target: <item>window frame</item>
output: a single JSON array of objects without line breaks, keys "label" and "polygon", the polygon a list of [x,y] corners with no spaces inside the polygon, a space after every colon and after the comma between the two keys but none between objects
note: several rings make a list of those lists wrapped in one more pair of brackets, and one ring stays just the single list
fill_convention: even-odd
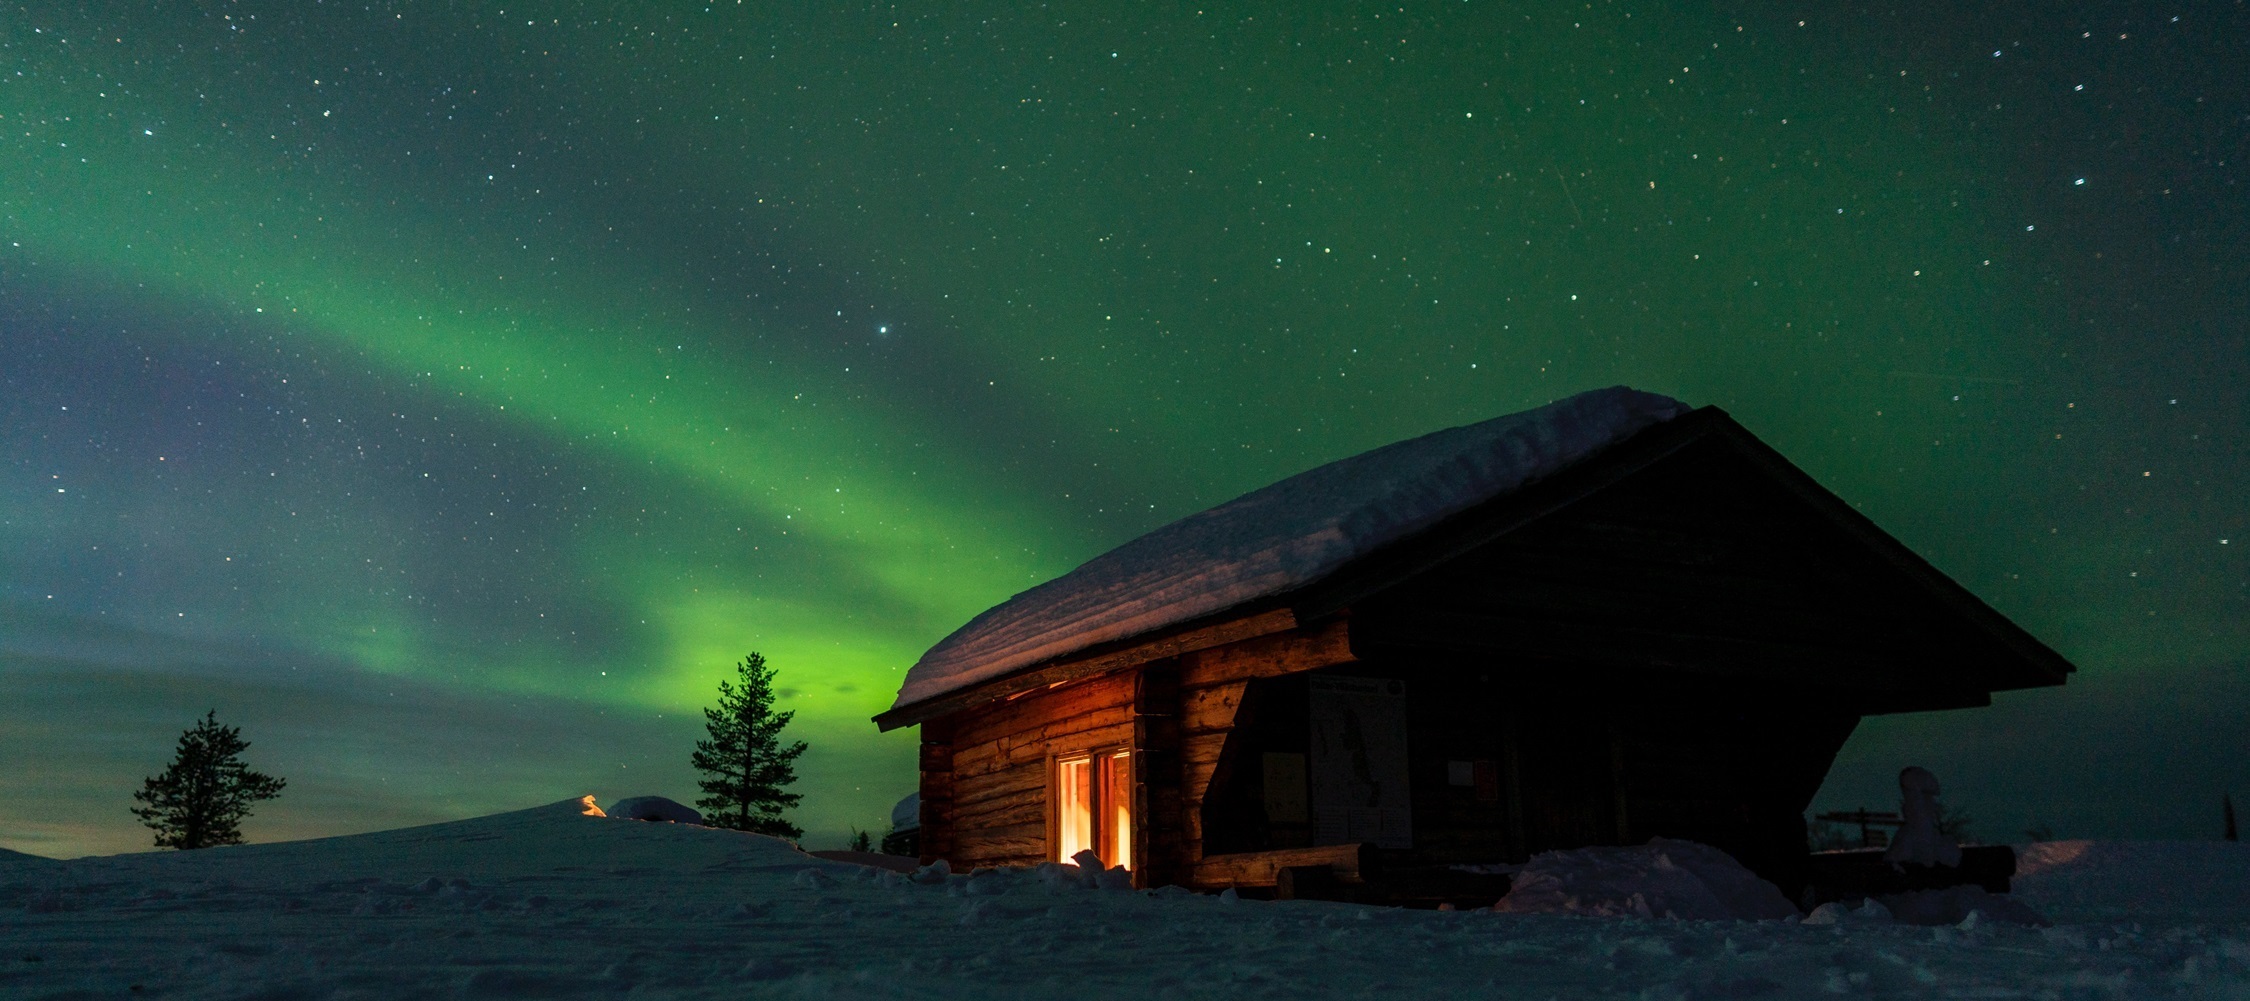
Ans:
[{"label": "window frame", "polygon": [[[1105,839],[1122,852],[1125,866],[1130,870],[1138,860],[1134,842],[1141,819],[1136,800],[1138,756],[1130,746],[1112,744],[1053,752],[1047,758],[1047,799],[1045,813],[1048,859],[1063,863],[1073,863],[1063,852],[1062,838],[1064,813],[1062,773],[1065,763],[1087,762],[1088,847],[1101,856],[1104,866],[1118,866],[1117,850],[1103,856],[1102,849]],[[1112,830],[1118,795],[1122,794],[1125,823],[1121,838]],[[1113,769],[1122,769],[1123,775],[1105,783],[1105,773],[1114,775]]]}]

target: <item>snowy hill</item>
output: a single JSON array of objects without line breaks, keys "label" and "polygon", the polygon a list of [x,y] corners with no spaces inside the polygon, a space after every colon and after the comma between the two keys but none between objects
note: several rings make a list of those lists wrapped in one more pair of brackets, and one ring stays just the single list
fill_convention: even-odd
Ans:
[{"label": "snowy hill", "polygon": [[705,828],[602,818],[576,799],[547,807],[427,827],[313,841],[59,861],[0,855],[0,997],[451,997],[848,997],[969,998],[1512,996],[1698,998],[1856,995],[1930,997],[2250,997],[2250,857],[2239,844],[2065,842],[2028,848],[2019,897],[2058,922],[2045,930],[1975,921],[1966,928],[1860,923],[1674,921],[1379,909],[1311,902],[1260,903],[1180,893],[1090,889],[1065,868],[918,878],[813,858],[776,839]]},{"label": "snowy hill", "polygon": [[0,866],[4,866],[10,863],[17,863],[27,865],[35,865],[43,863],[53,864],[53,860],[33,855],[18,852],[0,847]]},{"label": "snowy hill", "polygon": [[2072,840],[2020,846],[2016,892],[2054,919],[2083,922],[2160,920],[2170,922],[2250,923],[2250,844],[2219,841],[2169,842],[2103,842]]}]

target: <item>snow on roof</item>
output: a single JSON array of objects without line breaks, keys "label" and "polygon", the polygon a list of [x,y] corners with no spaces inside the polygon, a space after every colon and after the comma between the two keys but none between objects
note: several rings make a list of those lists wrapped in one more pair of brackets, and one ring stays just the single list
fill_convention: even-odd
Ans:
[{"label": "snow on roof", "polygon": [[1102,643],[1123,640],[1307,586],[1359,557],[1430,527],[1444,518],[1547,477],[1651,426],[1687,413],[1690,407],[1672,398],[1619,386],[1582,393],[1542,407],[1399,442],[1318,467],[1148,533],[982,613],[924,654],[905,679],[895,706],[916,704]]}]

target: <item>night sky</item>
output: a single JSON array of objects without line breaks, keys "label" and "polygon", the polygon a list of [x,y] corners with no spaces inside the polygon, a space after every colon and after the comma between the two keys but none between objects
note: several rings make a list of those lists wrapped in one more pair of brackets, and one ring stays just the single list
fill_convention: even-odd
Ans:
[{"label": "night sky", "polygon": [[1999,695],[1995,708],[1868,720],[1844,751],[1816,807],[1892,806],[1898,766],[1929,765],[1981,835],[2216,837],[2221,792],[2250,792],[2250,191],[2250,12],[2237,0],[2140,5],[1926,4],[1843,14],[1818,6],[1642,3],[1178,4],[280,3],[14,3],[0,9],[0,847],[64,856],[146,848],[129,796],[206,708],[245,731],[251,763],[290,782],[244,826],[252,841],[326,835],[470,816],[583,794],[696,796],[687,757],[717,683],[750,650],[768,656],[796,719],[808,844],[833,847],[913,788],[912,735],[871,726],[920,652],[977,612],[1146,530],[1308,467],[1398,439],[1618,383],[1723,407],[1837,494],[2081,667],[2067,688]]}]

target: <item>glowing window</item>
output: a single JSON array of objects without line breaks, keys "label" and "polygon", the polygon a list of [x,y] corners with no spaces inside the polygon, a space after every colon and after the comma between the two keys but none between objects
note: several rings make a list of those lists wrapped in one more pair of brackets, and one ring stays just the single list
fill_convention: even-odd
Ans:
[{"label": "glowing window", "polygon": [[1093,833],[1094,807],[1093,761],[1090,756],[1058,759],[1056,766],[1056,860],[1067,861],[1079,851],[1095,848]]},{"label": "glowing window", "polygon": [[1054,859],[1067,862],[1080,851],[1091,849],[1106,865],[1132,867],[1132,796],[1130,752],[1118,750],[1083,752],[1058,758],[1055,764]]}]

